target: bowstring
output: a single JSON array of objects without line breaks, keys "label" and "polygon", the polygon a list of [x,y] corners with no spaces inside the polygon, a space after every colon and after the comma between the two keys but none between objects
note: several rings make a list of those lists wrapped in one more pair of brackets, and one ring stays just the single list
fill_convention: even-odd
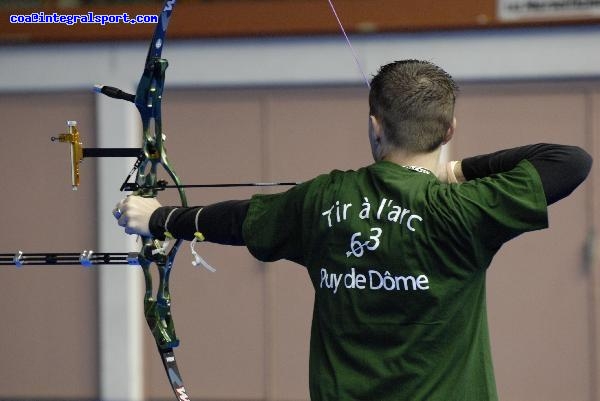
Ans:
[{"label": "bowstring", "polygon": [[343,25],[338,15],[335,7],[332,0],[328,0],[329,5],[341,31],[350,50],[353,56],[356,65],[362,76],[366,85],[370,90],[370,83],[364,70],[360,62],[358,55],[355,50]]}]

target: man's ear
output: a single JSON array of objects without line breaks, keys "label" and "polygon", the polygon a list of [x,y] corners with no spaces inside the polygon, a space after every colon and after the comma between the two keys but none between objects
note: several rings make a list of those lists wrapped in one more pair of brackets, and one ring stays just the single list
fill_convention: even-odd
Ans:
[{"label": "man's ear", "polygon": [[379,142],[381,141],[383,133],[382,125],[376,117],[370,114],[369,119],[371,131],[371,135],[373,135],[373,139]]},{"label": "man's ear", "polygon": [[444,137],[443,144],[445,144],[449,142],[452,139],[456,129],[457,123],[456,117],[453,117],[452,123],[451,124],[446,133]]}]

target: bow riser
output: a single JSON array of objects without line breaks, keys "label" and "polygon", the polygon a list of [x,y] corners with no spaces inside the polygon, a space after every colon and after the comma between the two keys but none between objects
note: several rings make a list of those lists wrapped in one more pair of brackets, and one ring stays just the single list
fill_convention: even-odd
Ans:
[{"label": "bow riser", "polygon": [[[136,163],[137,170],[135,182],[138,187],[134,194],[146,197],[156,197],[159,190],[158,170],[161,166],[176,184],[181,184],[179,179],[167,158],[162,129],[161,106],[166,70],[168,66],[167,60],[161,58],[166,31],[176,0],[166,0],[149,47],[143,73],[136,91],[135,103],[141,117],[143,133],[142,156]],[[175,257],[183,240],[177,240],[167,252],[167,245],[161,245],[159,241],[149,237],[142,237],[143,243],[140,260],[146,287],[144,301],[144,306],[146,321],[154,337],[173,391],[178,400],[184,401],[189,400],[178,370],[173,349],[179,345],[171,313],[171,297],[169,289],[169,280]],[[156,266],[159,279],[155,294],[151,274],[152,265]],[[182,207],[187,205],[187,199],[183,188],[178,188]]]}]

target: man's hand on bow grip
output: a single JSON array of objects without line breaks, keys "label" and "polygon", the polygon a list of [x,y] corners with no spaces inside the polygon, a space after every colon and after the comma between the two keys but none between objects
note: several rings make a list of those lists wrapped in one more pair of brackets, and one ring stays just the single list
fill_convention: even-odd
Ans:
[{"label": "man's hand on bow grip", "polygon": [[123,199],[118,203],[113,211],[113,215],[118,221],[119,226],[124,227],[125,233],[129,234],[145,236],[151,236],[149,226],[150,217],[157,208],[161,207],[161,204],[154,198],[146,198],[132,195]]}]

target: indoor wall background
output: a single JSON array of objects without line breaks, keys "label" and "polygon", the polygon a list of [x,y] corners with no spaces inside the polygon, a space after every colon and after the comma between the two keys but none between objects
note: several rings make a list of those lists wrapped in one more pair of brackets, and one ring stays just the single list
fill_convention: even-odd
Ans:
[{"label": "indoor wall background", "polygon": [[[217,270],[215,274],[191,267],[189,250],[183,246],[172,275],[173,314],[179,337],[178,360],[189,393],[197,400],[258,400],[297,401],[309,399],[307,378],[309,329],[312,306],[312,289],[303,268],[286,261],[261,265],[245,249],[201,244],[200,252]],[[489,318],[500,399],[508,401],[599,401],[596,356],[598,345],[598,278],[583,256],[584,246],[596,220],[598,184],[592,177],[573,196],[550,208],[550,230],[524,235],[502,248],[490,270],[488,292]],[[367,105],[365,88],[320,86],[283,89],[169,89],[165,94],[164,119],[169,155],[184,182],[202,183],[286,180],[305,180],[332,169],[357,168],[371,161],[366,134]],[[94,139],[94,97],[81,92],[0,94],[0,117],[6,129],[1,141],[4,194],[0,201],[4,234],[0,235],[3,251],[78,250],[94,245],[95,194],[91,185],[95,175],[93,160],[84,162],[85,183],[77,193],[70,192],[66,146],[50,143],[48,138],[64,129],[64,119],[78,119],[86,138]],[[22,269],[0,268],[0,303],[3,307],[3,323],[0,338],[5,357],[0,360],[0,400],[30,399],[90,400],[98,398],[97,275],[95,269],[42,267]],[[546,141],[580,145],[599,158],[600,118],[600,83],[575,81],[562,83],[496,84],[464,84],[457,106],[458,132],[448,151],[452,159],[523,144]],[[143,330],[144,399],[167,400],[172,397],[150,334]],[[249,189],[189,190],[191,205],[251,196]],[[160,198],[165,204],[175,201],[175,194],[164,193]],[[42,168],[33,168],[32,160],[44,160]]]}]

